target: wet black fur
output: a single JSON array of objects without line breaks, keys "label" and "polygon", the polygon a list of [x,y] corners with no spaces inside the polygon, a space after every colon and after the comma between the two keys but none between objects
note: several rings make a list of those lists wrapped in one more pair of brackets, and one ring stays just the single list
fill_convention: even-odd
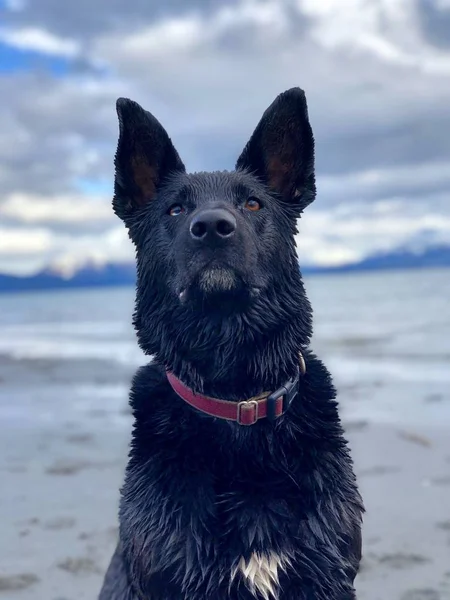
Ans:
[{"label": "wet black fur", "polygon": [[[272,552],[290,557],[291,565],[280,577],[279,600],[354,600],[353,582],[360,562],[362,503],[356,487],[352,464],[339,420],[332,381],[324,365],[307,349],[312,332],[312,313],[299,272],[294,241],[297,217],[315,197],[313,139],[303,92],[295,88],[279,96],[264,115],[232,172],[188,174],[164,129],[154,117],[129,100],[118,100],[120,136],[116,159],[114,210],[124,220],[136,248],[138,276],[135,323],[140,346],[155,359],[136,373],[130,396],[135,421],[131,449],[120,505],[120,541],[106,576],[99,600],[262,600],[262,596],[252,594],[240,576],[231,583],[231,573],[241,557]],[[232,401],[276,388],[296,373],[298,351],[303,350],[308,368],[290,410],[273,424],[265,420],[248,427],[209,417],[191,408],[172,391],[165,374],[166,367],[196,391]],[[211,247],[194,245],[188,229],[193,216],[211,206],[225,207],[236,217],[237,229],[231,241]],[[236,283],[231,290],[206,290],[199,284],[202,271],[224,267]],[[256,197],[263,207],[255,213],[243,208],[248,197]],[[183,206],[184,212],[176,217],[167,213],[174,204]]]}]

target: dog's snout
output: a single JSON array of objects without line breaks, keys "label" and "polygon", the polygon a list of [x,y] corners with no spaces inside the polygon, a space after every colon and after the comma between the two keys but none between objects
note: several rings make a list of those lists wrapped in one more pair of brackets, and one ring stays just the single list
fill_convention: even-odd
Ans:
[{"label": "dog's snout", "polygon": [[191,236],[196,240],[217,239],[223,239],[230,238],[235,233],[237,224],[235,218],[232,213],[225,209],[219,208],[212,208],[203,210],[193,217],[190,227]]}]

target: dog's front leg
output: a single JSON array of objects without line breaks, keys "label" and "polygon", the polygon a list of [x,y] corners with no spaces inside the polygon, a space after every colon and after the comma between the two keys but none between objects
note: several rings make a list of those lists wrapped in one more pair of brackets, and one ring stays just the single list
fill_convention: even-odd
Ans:
[{"label": "dog's front leg", "polygon": [[120,548],[120,544],[118,544],[114,553],[107,571],[105,577],[101,591],[100,590],[99,600],[139,600],[132,590],[126,570],[124,562]]}]

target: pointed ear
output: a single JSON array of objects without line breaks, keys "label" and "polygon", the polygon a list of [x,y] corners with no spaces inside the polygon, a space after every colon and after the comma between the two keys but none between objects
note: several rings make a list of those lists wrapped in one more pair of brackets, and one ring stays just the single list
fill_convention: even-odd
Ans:
[{"label": "pointed ear", "polygon": [[316,193],[314,163],[314,139],[309,120],[305,94],[300,88],[292,88],[278,96],[266,111],[237,162],[235,168],[250,171],[264,181],[268,187],[286,201],[298,205],[301,210],[313,201]]},{"label": "pointed ear", "polygon": [[118,98],[116,106],[119,122],[119,139],[115,159],[115,185],[113,205],[116,214],[127,223],[136,210],[154,199],[160,186],[169,174],[178,171],[184,172],[185,168],[166,131],[154,116],[145,110],[136,102],[123,98]]}]

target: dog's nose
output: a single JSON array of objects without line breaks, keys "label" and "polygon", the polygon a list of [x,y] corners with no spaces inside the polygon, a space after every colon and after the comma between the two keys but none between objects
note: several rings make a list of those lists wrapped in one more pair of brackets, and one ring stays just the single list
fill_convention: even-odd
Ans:
[{"label": "dog's nose", "polygon": [[193,217],[190,227],[191,236],[196,240],[217,239],[223,239],[230,238],[235,233],[237,224],[235,218],[228,210],[220,208],[212,208],[203,210]]}]

